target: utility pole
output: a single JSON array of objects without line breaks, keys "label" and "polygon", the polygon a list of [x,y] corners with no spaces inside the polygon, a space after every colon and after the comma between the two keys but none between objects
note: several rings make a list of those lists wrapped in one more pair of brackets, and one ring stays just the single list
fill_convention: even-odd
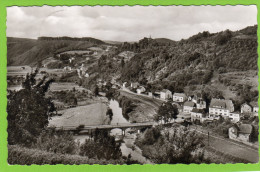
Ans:
[{"label": "utility pole", "polygon": [[208,147],[209,145],[209,131],[208,133]]}]

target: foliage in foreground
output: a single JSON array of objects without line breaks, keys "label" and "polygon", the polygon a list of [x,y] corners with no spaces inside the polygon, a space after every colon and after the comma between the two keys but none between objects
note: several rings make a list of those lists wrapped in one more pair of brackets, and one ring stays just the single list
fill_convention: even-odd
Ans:
[{"label": "foliage in foreground", "polygon": [[117,160],[93,159],[90,158],[77,155],[73,155],[56,153],[49,152],[36,149],[31,149],[23,147],[16,145],[9,145],[8,148],[8,163],[14,165],[14,164],[25,165],[30,165],[35,164],[39,165],[50,164],[52,165],[57,164],[71,164],[69,165],[78,164],[125,164],[124,160],[122,159]]},{"label": "foliage in foreground", "polygon": [[7,121],[8,119],[8,144],[21,144],[27,146],[29,146],[36,141],[36,137],[41,133],[42,129],[48,125],[48,117],[51,116],[52,112],[56,110],[50,98],[45,98],[45,93],[47,92],[50,85],[53,81],[52,79],[46,81],[47,78],[45,77],[37,83],[36,78],[38,71],[37,69],[32,73],[27,75],[24,82],[22,83],[23,89],[16,92],[11,92],[8,96],[7,112],[8,114]]},{"label": "foliage in foreground", "polygon": [[[191,131],[186,127],[178,126],[174,126],[171,128],[167,128],[167,130],[161,130],[159,127],[154,129],[148,129],[152,132],[156,131],[157,134],[160,130],[162,135],[154,134],[146,135],[142,137],[137,138],[136,144],[142,149],[143,156],[147,157],[157,164],[163,164],[161,163],[172,164],[176,164],[180,163],[184,164],[197,163],[209,163],[209,160],[205,159],[204,152],[203,146],[204,148],[203,140],[195,131]],[[153,142],[148,144],[146,140],[150,138],[147,137],[152,137]],[[158,136],[156,141],[155,139],[154,135]]]},{"label": "foliage in foreground", "polygon": [[105,159],[109,160],[112,159],[119,159],[123,156],[122,155],[120,147],[120,144],[116,142],[114,137],[109,135],[108,131],[96,130],[94,134],[94,135],[93,139],[86,139],[84,145],[83,143],[80,147],[80,153],[78,153],[82,156],[86,156],[90,158]]},{"label": "foliage in foreground", "polygon": [[49,152],[65,154],[77,154],[79,145],[74,140],[73,135],[67,132],[61,131],[55,131],[54,129],[52,130],[43,131],[37,139],[37,141],[36,143],[33,147],[38,149],[41,150]]}]

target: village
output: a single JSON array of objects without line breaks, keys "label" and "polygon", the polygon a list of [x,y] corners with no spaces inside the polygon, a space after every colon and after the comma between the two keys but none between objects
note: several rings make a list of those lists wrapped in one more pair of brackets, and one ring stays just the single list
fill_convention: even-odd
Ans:
[{"label": "village", "polygon": [[[133,82],[129,84],[126,82],[124,82],[121,88],[124,90],[130,91],[130,90],[138,95],[145,96],[155,99],[166,101],[170,101],[172,104],[177,106],[179,112],[178,116],[179,122],[188,121],[197,124],[207,123],[211,123],[222,118],[228,120],[234,124],[229,128],[228,133],[229,138],[236,141],[242,142],[246,144],[252,141],[253,125],[247,122],[243,123],[244,119],[254,118],[258,117],[258,113],[259,109],[257,102],[243,103],[240,108],[240,111],[235,111],[234,105],[232,100],[214,98],[210,100],[210,104],[208,106],[205,100],[199,95],[187,95],[184,93],[173,93],[167,89],[162,89],[164,90],[154,92],[154,93],[146,91],[145,87],[141,85],[137,82]],[[118,88],[119,86],[114,85],[114,88]],[[129,85],[127,88],[127,84]]]},{"label": "village", "polygon": [[[61,28],[58,35],[56,30],[60,25],[56,25],[54,33],[45,33],[48,29],[41,29],[38,34],[31,38],[29,34],[22,38],[13,33],[7,36],[7,105],[6,109],[8,124],[8,164],[40,164],[181,164],[211,164],[255,163],[259,162],[259,142],[258,67],[256,62],[258,57],[257,50],[257,22],[247,23],[240,21],[244,24],[235,28],[223,27],[213,30],[206,27],[195,29],[191,26],[186,27],[188,19],[179,19],[182,23],[171,23],[166,31],[168,21],[161,23],[167,15],[172,19],[177,19],[174,9],[169,9],[169,14],[162,15],[167,9],[160,10],[159,19],[148,20],[152,15],[151,11],[147,11],[148,19],[138,21],[120,26],[123,22],[112,22],[107,19],[112,16],[117,16],[114,21],[118,21],[118,15],[124,20],[128,18],[127,11],[114,12],[114,8],[97,17],[91,17],[91,22],[82,21],[72,26],[93,25],[93,28],[76,27],[80,30],[66,28],[65,34]],[[65,20],[74,13],[64,15],[67,10],[59,10],[48,15],[50,9],[46,9],[46,19],[41,17],[42,25],[49,22],[50,17],[61,15],[60,19]],[[145,8],[140,9],[140,18],[146,16]],[[76,33],[82,29],[81,35],[74,35],[69,33]],[[171,28],[181,26],[182,31]],[[199,25],[205,21],[194,22]],[[130,32],[132,26],[136,26],[134,30]],[[147,22],[147,27],[140,27]],[[121,6],[118,10],[125,9]]]}]

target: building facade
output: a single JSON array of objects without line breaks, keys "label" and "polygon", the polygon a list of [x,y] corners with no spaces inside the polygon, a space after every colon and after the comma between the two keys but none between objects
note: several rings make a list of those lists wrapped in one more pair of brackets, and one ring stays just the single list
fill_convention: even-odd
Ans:
[{"label": "building facade", "polygon": [[186,101],[183,106],[183,112],[188,113],[192,113],[190,112],[194,109],[192,108],[195,108],[195,103],[190,101]]},{"label": "building facade", "polygon": [[176,102],[185,102],[187,100],[187,96],[183,93],[174,93],[173,96],[173,101]]},{"label": "building facade", "polygon": [[172,98],[172,94],[171,91],[170,91],[166,89],[162,89],[164,90],[160,91],[160,97],[161,99],[166,100]]}]

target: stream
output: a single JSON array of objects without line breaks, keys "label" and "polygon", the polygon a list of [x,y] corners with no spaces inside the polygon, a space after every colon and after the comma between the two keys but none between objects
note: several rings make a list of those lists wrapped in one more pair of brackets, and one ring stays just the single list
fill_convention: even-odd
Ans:
[{"label": "stream", "polygon": [[[152,164],[152,162],[148,159],[143,156],[142,155],[142,150],[134,144],[136,136],[136,132],[131,132],[130,134],[130,129],[126,129],[125,135],[121,144],[121,149],[123,156],[127,156],[126,157],[130,154],[131,154],[131,159],[134,160],[135,160],[143,164]],[[119,103],[115,100],[110,100],[109,103],[109,108],[111,108],[113,112],[113,117],[111,121],[111,124],[130,123],[123,117],[122,112],[122,108],[119,107]],[[110,134],[116,138],[116,139],[120,139],[122,134],[122,133],[121,129],[113,129]],[[83,141],[89,136],[87,135],[76,135],[78,136],[74,136],[74,138],[77,142],[77,140],[81,143],[85,142]]]}]

